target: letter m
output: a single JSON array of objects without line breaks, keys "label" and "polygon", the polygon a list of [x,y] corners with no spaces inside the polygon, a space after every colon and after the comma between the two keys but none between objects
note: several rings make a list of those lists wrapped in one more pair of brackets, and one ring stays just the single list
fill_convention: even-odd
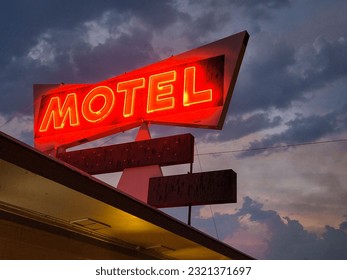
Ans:
[{"label": "letter m", "polygon": [[41,125],[40,124],[39,131],[42,132],[46,132],[51,124],[52,122],[54,129],[63,129],[68,119],[70,126],[77,126],[80,124],[79,121],[77,107],[77,98],[75,93],[71,93],[66,96],[64,103],[61,107],[60,97],[56,96],[51,98],[44,114]]}]

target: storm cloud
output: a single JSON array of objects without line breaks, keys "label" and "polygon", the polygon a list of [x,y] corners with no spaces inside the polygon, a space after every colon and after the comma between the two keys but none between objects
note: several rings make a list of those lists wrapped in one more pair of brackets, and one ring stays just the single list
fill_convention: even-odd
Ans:
[{"label": "storm cloud", "polygon": [[[332,2],[319,0],[296,1],[286,0],[236,1],[158,0],[98,1],[94,0],[78,1],[35,1],[15,0],[2,3],[0,22],[0,130],[27,143],[33,144],[33,84],[58,83],[95,83],[245,30],[249,31],[250,37],[223,129],[217,130],[176,127],[151,126],[151,135],[156,137],[191,132],[195,137],[195,153],[194,172],[233,168],[238,174],[239,198],[245,198],[236,205],[213,206],[219,209],[212,219],[201,214],[193,222],[195,226],[215,236],[216,228],[220,239],[258,258],[277,259],[342,259],[347,257],[341,248],[346,248],[346,172],[347,98],[347,32],[346,1],[338,0]],[[104,143],[113,144],[134,139],[136,129],[88,144],[96,147]],[[186,172],[184,166],[171,168],[171,174]],[[103,179],[108,178],[111,185],[116,181],[114,174],[108,174]]]},{"label": "storm cloud", "polygon": [[[347,258],[347,253],[345,249],[347,244],[346,220],[337,228],[326,226],[322,234],[318,235],[307,231],[304,227],[298,220],[294,220],[289,217],[281,217],[275,210],[265,210],[264,205],[249,197],[244,197],[242,207],[236,210],[234,214],[215,214],[213,218],[218,232],[219,238],[229,243],[230,245],[240,249],[252,255],[257,258],[266,259],[298,260],[313,259],[329,259],[334,260]],[[194,219],[194,224],[204,229],[204,225],[208,224],[212,218],[204,219]],[[209,234],[216,235],[215,231],[210,229]],[[249,240],[248,236],[252,236],[252,243],[248,244]]]}]

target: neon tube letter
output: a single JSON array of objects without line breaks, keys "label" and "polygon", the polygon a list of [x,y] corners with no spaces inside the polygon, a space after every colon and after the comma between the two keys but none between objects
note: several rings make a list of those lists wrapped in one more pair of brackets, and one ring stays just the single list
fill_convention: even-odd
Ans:
[{"label": "neon tube letter", "polygon": [[61,129],[65,127],[65,124],[68,118],[69,120],[70,126],[77,126],[80,124],[78,115],[77,106],[77,98],[75,93],[71,93],[66,96],[64,103],[61,107],[60,98],[57,96],[51,98],[48,105],[41,124],[39,130],[41,132],[46,132],[49,127],[52,121],[54,129]]},{"label": "neon tube letter", "polygon": [[168,83],[176,81],[176,71],[173,70],[171,71],[149,76],[149,81],[148,91],[147,108],[147,113],[151,113],[156,111],[167,110],[175,107],[175,100],[173,96],[169,96],[173,94],[173,85]]},{"label": "neon tube letter", "polygon": [[212,89],[203,90],[199,91],[195,91],[196,75],[196,68],[194,67],[189,67],[184,69],[184,92],[183,105],[185,106],[189,106],[195,104],[211,101],[212,99]]}]

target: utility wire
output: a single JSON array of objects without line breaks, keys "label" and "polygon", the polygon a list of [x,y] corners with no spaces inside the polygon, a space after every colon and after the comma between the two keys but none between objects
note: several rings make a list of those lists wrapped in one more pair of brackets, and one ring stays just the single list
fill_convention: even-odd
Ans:
[{"label": "utility wire", "polygon": [[[200,159],[200,156],[210,155],[217,154],[236,153],[241,152],[256,151],[273,149],[284,148],[300,146],[309,145],[314,145],[318,144],[331,143],[347,141],[347,138],[343,138],[345,139],[340,139],[321,141],[310,142],[293,144],[266,147],[254,148],[246,149],[230,150],[217,152],[199,153],[198,150],[197,145],[195,146],[196,148],[196,154],[200,168],[201,171],[203,171]],[[209,205],[210,210],[214,227],[217,239],[220,240],[220,238],[218,232],[217,226],[214,213],[211,205]]]},{"label": "utility wire", "polygon": [[217,239],[220,240],[220,238],[218,232],[216,223],[213,210],[212,207],[212,205],[209,205],[212,216],[212,220],[213,220],[214,227],[216,234]]},{"label": "utility wire", "polygon": [[201,160],[200,162],[200,157],[198,157],[202,154],[199,153],[197,145],[195,145],[196,153],[199,165],[200,169],[200,172],[204,171],[202,169]]},{"label": "utility wire", "polygon": [[[210,210],[212,218],[215,231],[217,239],[220,240],[217,227],[215,219],[215,216],[211,205],[209,205]],[[203,171],[200,159],[200,154],[199,154],[197,145],[195,145],[196,150],[197,154],[196,154],[197,156],[200,169],[201,172],[203,172]]]},{"label": "utility wire", "polygon": [[201,156],[217,154],[234,153],[244,152],[253,151],[257,151],[274,149],[285,148],[300,146],[311,145],[323,144],[328,143],[333,143],[347,141],[347,138],[342,138],[344,139],[338,139],[321,141],[309,142],[293,144],[282,145],[276,146],[272,146],[255,148],[243,149],[231,150],[212,152],[202,153],[196,154],[197,156]]}]

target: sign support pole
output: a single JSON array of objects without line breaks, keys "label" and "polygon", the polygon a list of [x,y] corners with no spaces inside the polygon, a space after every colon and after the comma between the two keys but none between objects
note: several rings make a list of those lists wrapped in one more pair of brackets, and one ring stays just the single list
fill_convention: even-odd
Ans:
[{"label": "sign support pole", "polygon": [[193,205],[189,204],[188,209],[188,225],[191,226],[191,214],[192,206]]},{"label": "sign support pole", "polygon": [[[121,177],[117,186],[118,189],[140,200],[145,203],[147,203],[148,199],[149,178],[154,177],[162,177],[163,175],[160,165],[150,165],[141,167],[129,168],[124,169],[123,173]],[[148,125],[145,121],[141,126],[136,137],[135,141],[147,140],[152,139],[148,127]]]}]

